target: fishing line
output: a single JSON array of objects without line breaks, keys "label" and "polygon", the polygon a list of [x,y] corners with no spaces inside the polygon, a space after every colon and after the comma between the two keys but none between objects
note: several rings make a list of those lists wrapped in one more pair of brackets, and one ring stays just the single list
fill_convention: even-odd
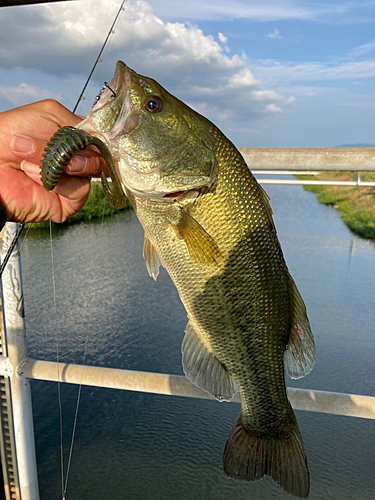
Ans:
[{"label": "fishing line", "polygon": [[110,35],[114,33],[114,28],[117,21],[121,13],[121,12],[125,10],[125,8],[123,7],[127,0],[123,0],[117,13],[111,27],[103,44],[100,50],[95,62],[89,75],[83,88],[75,106],[73,110],[74,114],[80,102],[83,98],[84,93],[93,74],[100,59],[102,53],[109,39]]},{"label": "fishing line", "polygon": [[[68,479],[70,471],[72,455],[73,451],[73,447],[75,436],[78,417],[78,413],[80,402],[81,396],[82,384],[80,384],[79,387],[76,406],[74,422],[73,428],[70,448],[68,461],[66,475],[65,483],[62,500],[66,500],[66,494]],[[89,331],[87,328],[84,351],[82,366],[85,366],[86,357],[88,340],[88,335]],[[82,382],[82,377],[81,380]]]},{"label": "fishing line", "polygon": [[101,224],[101,228],[103,228],[104,221],[105,211],[105,207],[106,201],[104,197],[103,200],[103,208],[102,217]]},{"label": "fishing line", "polygon": [[136,4],[134,4],[134,10],[133,17],[132,21],[130,34],[129,41],[129,48],[130,48],[133,35],[133,31],[135,23],[136,15],[137,13]]},{"label": "fishing line", "polygon": [[[63,423],[62,412],[61,393],[60,372],[59,361],[60,357],[59,350],[59,328],[56,328],[56,350],[57,372],[57,388],[58,396],[59,414],[60,436],[60,454],[61,476],[61,483],[62,499],[64,494],[64,472],[63,449]],[[52,224],[51,220],[49,223],[50,248],[52,279],[54,310],[55,320],[57,316],[56,294],[55,277],[54,265],[53,250]]]},{"label": "fishing line", "polygon": [[22,249],[27,238],[28,234],[28,233],[30,230],[30,226],[28,226],[26,230],[26,234],[25,234],[23,239],[21,243],[20,244],[20,253]]},{"label": "fishing line", "polygon": [[[59,338],[57,333],[56,349],[57,353],[58,379],[58,394],[60,417],[60,441],[62,488],[62,500],[66,500],[66,493],[72,458],[74,441],[75,437],[81,396],[82,384],[79,385],[72,435],[67,466],[65,481],[64,480],[63,447],[63,436],[62,413],[59,367]],[[122,11],[125,10],[124,6],[127,0],[123,0],[113,22],[90,73],[73,110],[74,114],[83,97],[84,93],[100,59],[100,57],[109,39],[110,35],[114,33],[114,27]],[[55,314],[56,312],[55,283],[53,259],[51,221],[50,223],[51,258],[52,266],[52,271],[54,295]],[[86,358],[88,339],[89,330],[87,329],[82,366],[84,366]],[[102,226],[103,224],[105,209],[105,201],[104,199],[102,219]],[[106,82],[104,86],[110,89],[114,94],[114,92]],[[100,92],[98,98],[100,98]]]}]

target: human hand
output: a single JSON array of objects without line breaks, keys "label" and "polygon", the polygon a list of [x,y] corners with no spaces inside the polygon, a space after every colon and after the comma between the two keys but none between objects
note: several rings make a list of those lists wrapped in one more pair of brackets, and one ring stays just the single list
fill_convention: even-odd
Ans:
[{"label": "human hand", "polygon": [[105,169],[105,164],[100,154],[92,150],[87,149],[76,154],[70,161],[57,185],[53,191],[47,191],[43,188],[40,178],[40,165],[45,147],[52,136],[60,127],[68,125],[73,126],[80,122],[82,118],[72,113],[56,101],[50,100],[45,100],[0,113],[0,200],[6,212],[7,220],[22,222],[39,222],[49,220],[56,222],[63,222],[68,217],[78,212],[86,202],[90,191],[90,178],[100,176],[101,171]]}]

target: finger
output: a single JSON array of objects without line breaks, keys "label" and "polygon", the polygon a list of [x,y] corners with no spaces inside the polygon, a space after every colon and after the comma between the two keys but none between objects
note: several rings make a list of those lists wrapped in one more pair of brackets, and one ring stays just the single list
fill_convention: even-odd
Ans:
[{"label": "finger", "polygon": [[12,136],[10,141],[9,146],[13,154],[19,158],[28,159],[29,161],[34,160],[34,163],[40,162],[42,159],[42,155],[46,146],[46,141],[32,137],[22,134],[16,134]]},{"label": "finger", "polygon": [[65,169],[66,173],[73,175],[89,177],[99,177],[102,171],[108,176],[107,166],[102,156],[98,152],[88,149],[75,154],[73,157],[68,163]]},{"label": "finger", "polygon": [[68,176],[67,174],[63,173],[58,183],[54,189],[53,192],[66,199],[77,203],[77,207],[75,207],[75,211],[78,211],[83,206],[87,199],[90,189],[90,180],[86,178]]},{"label": "finger", "polygon": [[[76,175],[88,177],[99,177],[102,171],[108,176],[107,168],[104,160],[100,154],[93,150],[87,149],[76,154],[68,163],[65,170],[71,175]],[[38,165],[43,159],[42,155],[46,146],[46,142],[23,134],[16,134],[11,138],[10,147],[13,153],[20,158],[28,159],[27,161]],[[33,170],[30,165],[26,164],[27,170],[28,172]],[[24,170],[21,166],[19,167]],[[32,177],[34,180],[35,176]]]},{"label": "finger", "polygon": [[[86,178],[81,178],[77,176],[69,176],[63,172],[53,192],[62,196],[68,199],[78,199],[82,198],[81,189],[85,194],[87,190],[89,191],[90,180]],[[31,162],[24,160],[21,164],[21,168],[29,178],[38,184],[42,185],[39,166]]]},{"label": "finger", "polygon": [[20,169],[23,170],[28,177],[38,184],[42,185],[40,170],[40,166],[36,164],[26,160],[23,160],[20,165]]},{"label": "finger", "polygon": [[42,107],[43,111],[50,115],[50,119],[55,122],[58,126],[60,128],[65,125],[69,125],[74,126],[78,124],[84,117],[79,116],[74,114],[60,103],[52,99],[46,99],[38,102],[38,104]]},{"label": "finger", "polygon": [[[87,200],[90,190],[90,180],[87,178],[67,175],[63,173],[56,187],[51,191],[46,191],[41,184],[40,173],[39,166],[25,160],[22,163],[22,169],[29,178],[35,182],[34,187],[39,191],[35,191],[39,206],[45,207],[37,212],[37,218],[35,222],[50,219],[55,222],[61,223],[68,217],[78,212],[83,206]],[[36,184],[40,185],[37,188]]]}]

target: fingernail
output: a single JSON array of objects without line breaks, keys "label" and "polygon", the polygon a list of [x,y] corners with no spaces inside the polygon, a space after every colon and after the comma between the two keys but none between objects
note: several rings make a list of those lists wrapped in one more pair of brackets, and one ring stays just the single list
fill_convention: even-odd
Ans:
[{"label": "fingernail", "polygon": [[70,161],[67,166],[67,171],[73,173],[78,173],[83,172],[86,167],[87,163],[87,159],[86,157],[76,153]]},{"label": "fingernail", "polygon": [[16,135],[13,135],[10,141],[10,147],[11,149],[14,153],[31,154],[35,151],[35,143],[30,137],[19,134],[14,134]]}]

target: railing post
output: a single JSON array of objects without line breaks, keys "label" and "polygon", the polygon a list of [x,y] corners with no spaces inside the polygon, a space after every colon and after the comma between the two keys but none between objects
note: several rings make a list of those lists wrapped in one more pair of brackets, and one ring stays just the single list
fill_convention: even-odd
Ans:
[{"label": "railing post", "polygon": [[[33,420],[30,385],[30,381],[19,375],[19,368],[27,359],[27,350],[25,330],[23,293],[22,285],[19,243],[15,248],[3,273],[2,280],[2,296],[6,342],[9,361],[11,365],[10,389],[13,418],[14,434],[19,485],[21,500],[39,500]],[[7,223],[1,251],[2,259],[10,245],[17,230],[17,223]]]}]

